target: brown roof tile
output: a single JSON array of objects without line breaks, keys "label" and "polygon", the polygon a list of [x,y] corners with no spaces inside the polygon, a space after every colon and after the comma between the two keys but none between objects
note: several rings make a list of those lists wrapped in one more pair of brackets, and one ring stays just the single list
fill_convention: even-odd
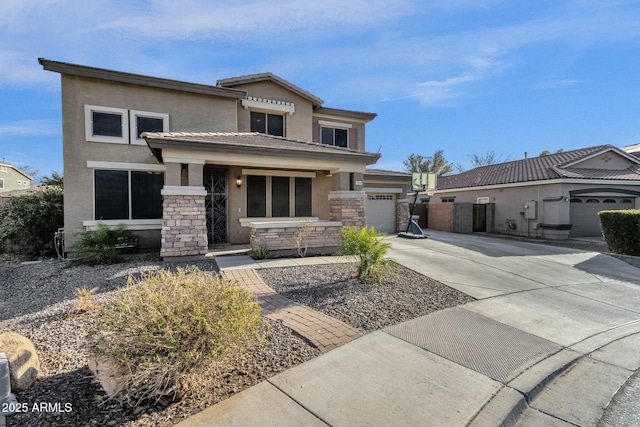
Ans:
[{"label": "brown roof tile", "polygon": [[438,178],[437,189],[441,190],[525,182],[564,178],[597,179],[635,180],[640,180],[640,168],[636,166],[623,170],[585,169],[566,166],[592,156],[602,151],[613,149],[624,154],[610,144],[592,147],[503,163],[480,167],[455,175],[443,176]]}]

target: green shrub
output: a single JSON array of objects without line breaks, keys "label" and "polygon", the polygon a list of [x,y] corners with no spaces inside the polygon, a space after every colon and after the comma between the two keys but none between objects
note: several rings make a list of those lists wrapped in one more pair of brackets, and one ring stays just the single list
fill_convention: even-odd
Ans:
[{"label": "green shrub", "polygon": [[265,246],[261,246],[263,247],[257,248],[252,250],[252,258],[258,260],[263,260],[268,259],[273,257],[273,253]]},{"label": "green shrub", "polygon": [[60,187],[48,187],[41,190],[35,191],[22,196],[9,198],[4,206],[0,211],[0,241],[8,241],[9,248],[13,248],[18,252],[42,255],[54,252],[53,241],[54,235],[59,228],[63,227],[63,193]]},{"label": "green shrub", "polygon": [[383,234],[378,232],[372,227],[368,228],[364,227],[359,230],[352,228],[344,229],[342,232],[344,255],[355,255],[359,257],[358,278],[363,283],[368,280],[372,280],[382,282],[393,273],[393,264],[384,258],[391,244],[382,241]]},{"label": "green shrub", "polygon": [[121,261],[120,251],[136,244],[136,238],[132,231],[128,230],[124,224],[120,224],[114,227],[110,227],[102,223],[98,223],[95,230],[84,231],[76,234],[77,241],[73,248],[73,252],[70,260],[72,263],[89,264],[112,264]]},{"label": "green shrub", "polygon": [[190,384],[198,373],[229,355],[246,348],[260,340],[261,317],[258,304],[253,300],[249,292],[235,284],[193,267],[187,269],[179,269],[174,273],[164,270],[145,274],[138,280],[129,279],[129,286],[117,293],[113,300],[104,303],[97,315],[97,319],[88,334],[90,353],[111,361],[126,375],[121,379],[126,391],[120,398],[135,406],[143,402],[154,403],[162,400],[170,402],[179,398],[184,389],[198,384]]},{"label": "green shrub", "polygon": [[618,210],[610,211],[600,211],[598,214],[600,218],[603,234],[610,251],[621,254],[640,256],[640,210]]}]

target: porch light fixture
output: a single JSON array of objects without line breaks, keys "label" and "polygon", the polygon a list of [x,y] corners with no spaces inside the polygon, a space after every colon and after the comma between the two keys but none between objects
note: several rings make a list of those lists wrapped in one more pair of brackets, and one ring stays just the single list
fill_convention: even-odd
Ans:
[{"label": "porch light fixture", "polygon": [[236,180],[236,184],[239,189],[242,186],[243,182],[242,178],[240,177],[239,176]]}]

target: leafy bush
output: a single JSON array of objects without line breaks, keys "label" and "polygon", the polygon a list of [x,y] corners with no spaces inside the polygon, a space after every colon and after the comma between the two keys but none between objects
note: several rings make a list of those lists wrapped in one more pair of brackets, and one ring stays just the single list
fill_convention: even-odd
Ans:
[{"label": "leafy bush", "polygon": [[134,406],[144,402],[172,401],[177,399],[199,371],[231,354],[257,342],[260,338],[261,319],[258,304],[252,300],[250,293],[233,283],[192,267],[188,269],[179,269],[174,273],[164,270],[145,274],[139,280],[129,279],[129,286],[116,294],[115,298],[103,305],[88,336],[91,352],[98,357],[105,357],[126,373],[121,379],[127,394],[122,397]]},{"label": "leafy bush", "polygon": [[374,280],[382,283],[386,278],[393,273],[393,264],[384,258],[391,244],[382,241],[381,239],[384,234],[378,232],[372,227],[368,228],[364,227],[359,230],[352,228],[344,229],[342,232],[343,246],[345,255],[355,255],[359,257],[358,278],[363,283],[369,280]]},{"label": "leafy bush", "polygon": [[9,198],[4,206],[0,211],[0,241],[8,241],[10,247],[16,247],[18,252],[42,255],[53,252],[53,241],[55,232],[63,226],[63,193],[60,187],[48,187],[41,190],[35,191],[22,196]]},{"label": "leafy bush", "polygon": [[257,248],[252,250],[252,258],[258,260],[263,260],[268,259],[273,257],[273,253],[265,246],[261,246],[263,247]]},{"label": "leafy bush", "polygon": [[610,250],[615,253],[630,255],[640,256],[640,210],[618,210],[601,211],[598,213],[601,223],[604,237]]},{"label": "leafy bush", "polygon": [[92,264],[111,264],[121,261],[119,251],[135,245],[136,239],[132,231],[128,230],[124,224],[120,224],[114,227],[110,227],[102,223],[98,223],[95,230],[84,231],[76,234],[77,241],[73,248],[73,253],[70,259],[71,263]]}]

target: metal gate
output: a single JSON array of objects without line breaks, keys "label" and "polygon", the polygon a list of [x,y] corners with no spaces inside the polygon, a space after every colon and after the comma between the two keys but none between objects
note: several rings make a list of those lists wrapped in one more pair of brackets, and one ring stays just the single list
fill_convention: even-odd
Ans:
[{"label": "metal gate", "polygon": [[473,204],[473,232],[486,232],[486,204]]},{"label": "metal gate", "polygon": [[204,177],[204,186],[207,192],[205,203],[207,227],[207,235],[209,244],[219,243],[223,243],[227,241],[227,196],[228,192],[227,185],[227,171],[223,169],[204,169],[203,173]]}]

